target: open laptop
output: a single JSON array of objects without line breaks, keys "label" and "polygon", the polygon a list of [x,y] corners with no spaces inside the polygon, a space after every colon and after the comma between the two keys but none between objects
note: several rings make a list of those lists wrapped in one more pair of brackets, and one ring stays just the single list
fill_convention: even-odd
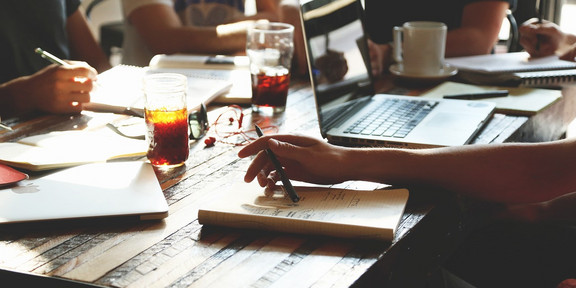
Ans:
[{"label": "open laptop", "polygon": [[0,224],[55,220],[107,217],[133,216],[141,220],[158,219],[165,218],[168,214],[168,206],[161,188],[152,167],[149,163],[137,161],[125,162],[95,163],[64,169],[39,177],[31,177],[14,185],[0,187]]},{"label": "open laptop", "polygon": [[[429,98],[384,94],[375,94],[365,33],[361,0],[300,0],[300,9],[305,40],[307,57],[322,136],[334,144],[347,145],[378,146],[417,148],[463,145],[469,143],[492,115],[495,105],[489,102]],[[403,110],[408,110],[412,114],[402,118],[397,114]],[[399,122],[386,121],[399,117]],[[378,113],[381,115],[367,115]]]}]

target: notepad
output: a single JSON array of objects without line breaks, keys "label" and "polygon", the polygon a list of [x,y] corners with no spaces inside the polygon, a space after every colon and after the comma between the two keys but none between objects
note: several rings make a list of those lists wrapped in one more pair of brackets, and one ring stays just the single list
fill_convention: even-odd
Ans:
[{"label": "notepad", "polygon": [[446,63],[459,69],[459,71],[472,71],[486,73],[521,72],[569,69],[576,69],[576,62],[560,60],[558,56],[550,56],[538,58],[531,58],[527,52],[514,52],[510,53],[503,53],[480,55],[447,58]]},{"label": "notepad", "polygon": [[200,224],[239,228],[258,229],[303,234],[312,234],[346,238],[375,239],[389,241],[393,239],[407,202],[409,194],[407,189],[360,190],[336,188],[295,186],[295,189],[301,198],[299,202],[295,203],[285,196],[281,189],[266,194],[264,190],[255,183],[239,183],[232,188],[224,199],[219,199],[199,209],[198,220]]},{"label": "notepad", "polygon": [[468,93],[474,93],[497,90],[508,90],[508,96],[504,97],[498,97],[486,99],[478,99],[478,101],[486,101],[493,102],[497,105],[495,111],[499,113],[527,116],[532,116],[562,98],[562,91],[550,89],[511,87],[474,85],[447,81],[421,95],[422,97],[441,98],[445,95]]},{"label": "notepad", "polygon": [[512,53],[504,53],[447,58],[446,63],[455,67],[459,70],[457,78],[469,83],[484,85],[498,85],[528,87],[556,87],[576,83],[576,62],[567,61],[559,59],[559,57],[554,55],[540,58],[530,58],[529,54],[525,52],[516,52]]}]

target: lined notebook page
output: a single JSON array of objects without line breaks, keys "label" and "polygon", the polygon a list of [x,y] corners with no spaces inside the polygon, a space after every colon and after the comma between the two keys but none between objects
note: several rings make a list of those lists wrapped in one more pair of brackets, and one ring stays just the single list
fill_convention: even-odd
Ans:
[{"label": "lined notebook page", "polygon": [[235,186],[224,198],[199,209],[198,219],[201,224],[207,224],[239,228],[248,228],[307,234],[316,234],[350,238],[362,238],[386,240],[392,240],[404,210],[409,194],[406,189],[378,190],[356,190],[336,188],[312,187],[294,187],[301,198],[300,202],[294,203],[285,197],[281,190],[275,191],[272,195],[266,196],[264,189],[254,183],[250,184],[241,183]]}]

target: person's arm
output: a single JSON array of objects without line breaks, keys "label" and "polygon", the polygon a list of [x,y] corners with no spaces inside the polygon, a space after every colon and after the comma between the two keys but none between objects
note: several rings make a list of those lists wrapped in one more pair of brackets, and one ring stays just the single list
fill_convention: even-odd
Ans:
[{"label": "person's arm", "polygon": [[87,62],[87,63],[96,68],[97,71],[102,72],[110,68],[111,68],[110,62],[102,50],[94,37],[82,12],[78,9],[72,15],[68,17],[66,27],[69,39],[69,43],[72,59],[76,59]]},{"label": "person's arm", "polygon": [[568,193],[576,191],[576,139],[542,143],[487,145],[470,145],[454,147],[418,150],[375,148],[348,148],[331,145],[322,140],[303,136],[288,135],[265,136],[245,147],[238,153],[239,157],[247,157],[251,155],[258,154],[253,160],[245,175],[245,181],[251,181],[257,176],[260,185],[273,185],[277,179],[263,149],[268,147],[276,154],[291,179],[322,184],[338,183],[349,180],[361,180],[431,189],[441,189],[485,200],[506,203],[529,203],[546,201]]},{"label": "person's arm", "polygon": [[90,101],[90,92],[93,87],[93,80],[97,74],[96,70],[84,62],[71,62],[70,65],[62,66],[54,64],[48,66],[32,75],[17,78],[5,83],[0,84],[0,115],[7,118],[15,116],[19,116],[40,111],[59,114],[79,113],[82,109],[82,104]]},{"label": "person's arm", "polygon": [[232,54],[244,51],[246,43],[246,27],[252,22],[248,20],[235,23],[219,25],[215,27],[204,27],[184,26],[175,11],[171,6],[160,4],[152,4],[140,7],[134,10],[127,16],[129,21],[136,29],[152,53],[157,54],[189,53],[210,54]]},{"label": "person's arm", "polygon": [[509,7],[508,2],[498,1],[481,1],[471,3],[465,6],[462,17],[461,27],[447,32],[446,57],[453,57],[474,55],[489,54],[498,40],[498,35],[501,28],[503,19],[506,17],[506,12]]}]

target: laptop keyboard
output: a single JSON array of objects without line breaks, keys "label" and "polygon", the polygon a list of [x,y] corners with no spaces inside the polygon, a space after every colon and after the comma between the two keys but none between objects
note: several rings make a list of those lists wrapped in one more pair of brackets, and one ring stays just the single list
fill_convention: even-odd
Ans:
[{"label": "laptop keyboard", "polygon": [[408,99],[386,99],[377,107],[365,116],[354,123],[343,132],[346,133],[364,135],[383,136],[390,137],[403,138],[419,123],[426,117],[438,103],[437,101],[410,100]]}]

